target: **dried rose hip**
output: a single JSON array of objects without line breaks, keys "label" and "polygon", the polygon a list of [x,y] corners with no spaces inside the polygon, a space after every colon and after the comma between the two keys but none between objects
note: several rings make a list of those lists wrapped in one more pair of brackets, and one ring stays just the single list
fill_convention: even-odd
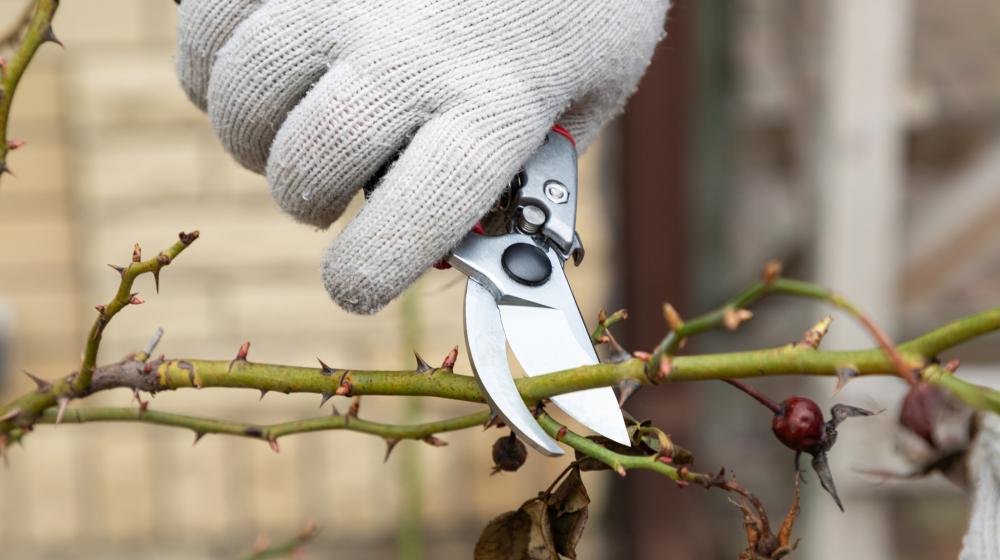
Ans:
[{"label": "dried rose hip", "polygon": [[526,447],[517,437],[515,433],[511,431],[510,435],[501,437],[493,444],[492,451],[492,456],[494,463],[494,468],[493,473],[504,471],[516,471],[525,463],[527,456],[527,451]]}]

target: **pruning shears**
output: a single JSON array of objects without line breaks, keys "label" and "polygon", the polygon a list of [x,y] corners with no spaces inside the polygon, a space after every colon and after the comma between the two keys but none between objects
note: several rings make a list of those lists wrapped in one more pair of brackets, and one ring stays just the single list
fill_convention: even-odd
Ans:
[{"label": "pruning shears", "polygon": [[[600,362],[564,271],[565,262],[572,258],[577,265],[583,258],[583,246],[576,232],[577,189],[577,155],[574,141],[567,131],[555,126],[543,144],[526,163],[501,200],[499,235],[488,235],[481,227],[469,233],[447,258],[447,263],[468,276],[464,308],[465,336],[475,375],[494,412],[523,439],[544,455],[557,456],[564,453],[555,440],[544,431],[522,399],[512,377],[506,351],[507,342],[528,376],[535,376]],[[625,445],[630,444],[621,409],[611,387],[601,387],[554,396],[551,400],[568,415],[595,432]]]}]

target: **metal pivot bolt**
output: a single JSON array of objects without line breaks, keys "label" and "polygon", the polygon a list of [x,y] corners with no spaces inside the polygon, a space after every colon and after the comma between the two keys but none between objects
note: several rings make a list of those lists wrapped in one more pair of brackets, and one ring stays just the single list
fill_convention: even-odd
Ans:
[{"label": "metal pivot bolt", "polygon": [[547,219],[545,212],[540,208],[533,205],[527,205],[523,207],[519,217],[518,225],[520,230],[527,234],[531,235],[537,233],[545,223]]},{"label": "metal pivot bolt", "polygon": [[557,181],[548,181],[544,186],[544,193],[547,198],[554,203],[559,204],[565,204],[569,198],[569,191],[563,184]]},{"label": "metal pivot bolt", "polygon": [[535,245],[526,243],[516,243],[506,248],[501,257],[501,264],[507,275],[519,283],[529,286],[539,286],[545,284],[551,276],[552,266],[544,251]]}]

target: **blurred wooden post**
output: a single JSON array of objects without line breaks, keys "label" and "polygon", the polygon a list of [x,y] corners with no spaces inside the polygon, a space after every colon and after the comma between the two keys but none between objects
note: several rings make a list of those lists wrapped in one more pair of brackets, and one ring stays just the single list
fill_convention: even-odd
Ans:
[{"label": "blurred wooden post", "polygon": [[[689,191],[693,105],[694,28],[697,5],[679,2],[670,10],[667,39],[661,44],[636,96],[631,101],[621,123],[622,140],[620,165],[623,187],[619,234],[622,290],[630,316],[623,334],[628,348],[651,349],[667,330],[661,311],[662,302],[671,301],[683,311],[687,293],[685,282],[690,276],[685,250],[689,244],[685,193]],[[613,486],[612,518],[615,528],[612,545],[613,557],[639,560],[664,558],[667,549],[671,558],[705,558],[711,536],[699,512],[704,495],[700,492],[682,491],[653,474],[634,472]],[[680,386],[658,391],[641,391],[626,408],[638,417],[651,418],[670,431],[677,441],[685,441],[693,433],[690,389]]]},{"label": "blurred wooden post", "polygon": [[[812,182],[817,190],[817,238],[815,251],[817,280],[845,294],[871,315],[874,320],[892,333],[898,315],[902,242],[903,141],[905,129],[902,111],[908,54],[910,0],[838,0],[827,4],[819,104],[816,108]],[[848,512],[843,515],[833,507],[815,507],[809,511],[809,529],[803,556],[816,559],[855,558],[895,558],[887,499],[855,490],[858,480],[849,470],[872,453],[848,445],[839,447],[834,466]],[[861,331],[841,324],[824,342],[829,348],[870,345],[870,338]],[[882,402],[894,402],[883,395],[901,392],[901,384],[892,382],[882,387],[867,383],[861,392]],[[846,391],[838,400],[850,400]]]}]

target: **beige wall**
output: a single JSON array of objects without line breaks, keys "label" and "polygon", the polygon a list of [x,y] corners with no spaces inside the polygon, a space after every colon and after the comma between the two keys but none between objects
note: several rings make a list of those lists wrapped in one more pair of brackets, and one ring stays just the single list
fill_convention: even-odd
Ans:
[{"label": "beige wall", "polygon": [[[28,144],[8,159],[18,178],[4,177],[0,191],[0,299],[12,316],[12,353],[2,393],[7,397],[29,388],[18,367],[51,378],[75,368],[94,304],[107,300],[116,284],[108,263],[125,263],[135,241],[152,253],[173,242],[178,231],[199,228],[203,238],[163,274],[159,296],[147,278],[137,285],[147,303],[122,313],[109,328],[100,361],[112,361],[141,346],[158,325],[167,331],[160,350],[172,356],[230,358],[244,339],[252,340],[252,360],[313,365],[315,355],[337,366],[390,368],[406,366],[399,304],[374,317],[351,317],[329,302],[318,279],[318,257],[332,236],[296,224],[274,209],[262,180],[242,170],[225,155],[213,137],[206,119],[188,104],[172,76],[174,5],[169,0],[64,0],[54,26],[67,49],[45,45],[16,96],[11,133]],[[316,434],[284,440],[280,456],[259,442],[208,437],[192,449],[190,433],[150,427],[90,425],[39,428],[13,456],[10,468],[0,472],[0,546],[14,557],[133,557],[138,553],[160,557],[217,557],[247,548],[259,532],[282,539],[313,518],[323,531],[319,549],[333,544],[367,558],[390,553],[397,507],[397,463],[382,464],[383,442],[347,432]],[[436,546],[433,557],[466,558],[479,529],[490,516],[515,507],[545,486],[565,462],[532,456],[522,473],[489,477],[489,445],[499,433],[474,430],[445,437],[452,445],[442,449],[419,448],[427,491],[426,522]],[[208,391],[160,395],[150,404],[153,408],[265,422],[317,415],[318,398],[269,394],[260,404],[256,393]],[[429,274],[416,288],[422,312],[422,354],[437,359],[461,340],[461,280],[454,272]],[[588,321],[606,299],[608,249],[592,161],[584,170],[583,236],[588,246],[588,262],[572,275]],[[390,422],[402,418],[402,400],[368,398],[361,415]],[[469,409],[466,405],[427,402],[425,418],[439,418]],[[117,391],[89,401],[129,407],[131,394]],[[23,2],[0,0],[0,20],[10,20]],[[593,496],[600,502],[600,474],[594,476]],[[601,539],[595,531],[584,540],[594,548]],[[458,369],[470,371],[464,355]]]}]

